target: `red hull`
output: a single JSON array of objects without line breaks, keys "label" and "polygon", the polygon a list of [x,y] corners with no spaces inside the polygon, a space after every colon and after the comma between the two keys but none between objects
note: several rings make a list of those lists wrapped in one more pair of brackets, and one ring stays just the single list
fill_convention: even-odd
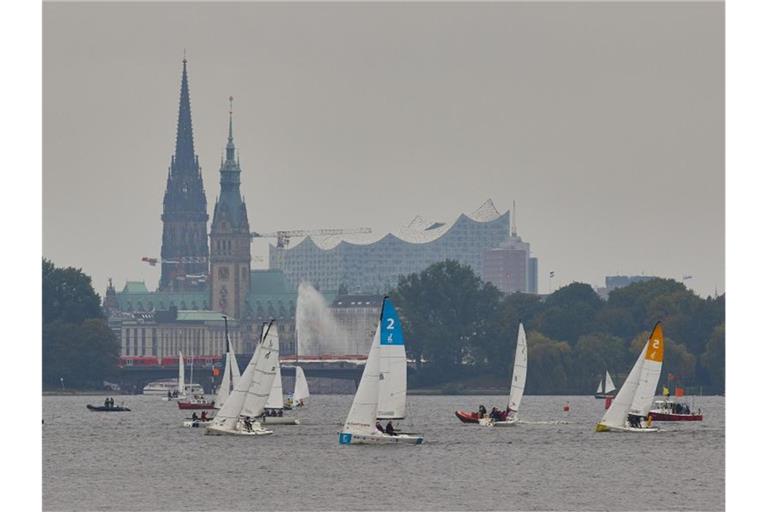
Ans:
[{"label": "red hull", "polygon": [[654,422],[659,421],[703,421],[703,415],[699,414],[685,414],[663,413],[655,412],[651,411],[650,413]]},{"label": "red hull", "polygon": [[477,412],[457,411],[456,410],[455,415],[460,421],[464,423],[473,423],[477,424],[479,416]]},{"label": "red hull", "polygon": [[213,402],[201,403],[195,403],[183,402],[179,401],[177,404],[179,409],[185,410],[189,410],[214,409],[214,405]]}]

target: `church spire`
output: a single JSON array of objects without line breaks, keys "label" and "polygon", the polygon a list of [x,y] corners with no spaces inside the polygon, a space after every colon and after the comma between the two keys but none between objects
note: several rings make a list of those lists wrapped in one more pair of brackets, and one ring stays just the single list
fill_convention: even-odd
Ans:
[{"label": "church spire", "polygon": [[235,160],[235,148],[233,136],[232,108],[233,97],[231,95],[229,98],[230,107],[229,112],[229,128],[228,141],[226,147],[226,160],[231,162]]},{"label": "church spire", "polygon": [[194,152],[193,136],[191,114],[190,100],[187,70],[187,60],[184,56],[179,105],[176,144],[174,159],[177,168],[182,172],[190,172],[197,169],[197,165]]}]

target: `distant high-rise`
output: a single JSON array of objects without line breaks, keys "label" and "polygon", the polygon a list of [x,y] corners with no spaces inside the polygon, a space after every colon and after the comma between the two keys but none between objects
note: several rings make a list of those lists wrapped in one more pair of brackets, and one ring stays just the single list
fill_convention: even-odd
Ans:
[{"label": "distant high-rise", "polygon": [[250,232],[246,206],[240,191],[240,167],[235,148],[232,125],[232,113],[230,104],[228,141],[226,147],[226,158],[222,161],[220,171],[220,194],[215,205],[210,236],[211,247],[210,292],[210,303],[212,308],[234,318],[241,318],[244,312],[246,300],[250,292],[250,280],[251,276],[250,265]]},{"label": "distant high-rise", "polygon": [[161,257],[162,261],[161,276],[159,288],[163,291],[199,290],[205,288],[208,268],[207,205],[199,162],[194,150],[189,89],[186,64],[184,58],[181,85],[175,153],[172,158],[168,173],[166,190],[164,195],[162,220],[163,226]]}]

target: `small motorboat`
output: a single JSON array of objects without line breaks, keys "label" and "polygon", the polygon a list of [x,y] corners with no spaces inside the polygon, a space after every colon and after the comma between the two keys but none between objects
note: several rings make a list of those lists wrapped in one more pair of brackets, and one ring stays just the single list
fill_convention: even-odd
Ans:
[{"label": "small motorboat", "polygon": [[178,408],[182,410],[191,410],[214,409],[214,402],[206,400],[204,397],[196,397],[186,400],[181,400],[177,401]]},{"label": "small motorboat", "polygon": [[130,408],[119,406],[95,406],[88,404],[86,406],[90,411],[99,412],[130,412]]},{"label": "small motorboat", "polygon": [[472,412],[460,410],[455,412],[456,417],[463,423],[468,423],[479,424],[479,412]]},{"label": "small motorboat", "polygon": [[694,412],[688,404],[668,399],[654,401],[653,406],[649,413],[652,417],[654,421],[703,421],[703,415],[700,410]]}]

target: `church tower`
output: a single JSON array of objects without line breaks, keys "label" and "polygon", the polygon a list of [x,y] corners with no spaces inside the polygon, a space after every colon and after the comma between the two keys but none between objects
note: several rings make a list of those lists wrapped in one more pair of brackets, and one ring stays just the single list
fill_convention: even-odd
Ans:
[{"label": "church tower", "polygon": [[208,268],[207,205],[200,167],[194,149],[186,57],[183,63],[175,153],[172,157],[168,173],[162,213],[163,229],[161,254],[162,264],[159,289],[165,291],[205,290]]},{"label": "church tower", "polygon": [[240,192],[240,171],[239,159],[235,153],[232,125],[232,100],[230,96],[229,133],[225,157],[220,166],[220,193],[215,206],[210,236],[211,251],[210,280],[210,299],[211,309],[215,310],[234,318],[242,318],[245,308],[245,302],[250,289],[250,267],[251,255],[250,250],[251,238],[245,202]]}]

